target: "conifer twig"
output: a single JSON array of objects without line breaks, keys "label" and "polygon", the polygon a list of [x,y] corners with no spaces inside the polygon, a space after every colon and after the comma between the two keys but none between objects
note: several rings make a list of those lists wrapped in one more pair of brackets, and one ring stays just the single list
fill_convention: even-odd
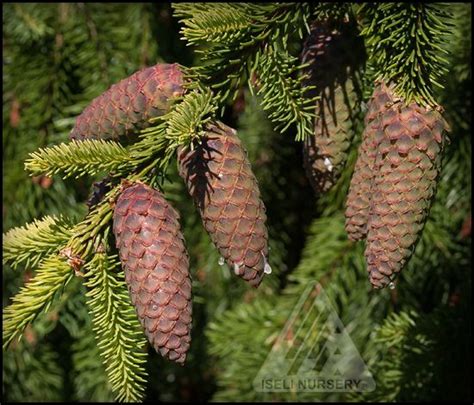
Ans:
[{"label": "conifer twig", "polygon": [[74,275],[70,265],[63,259],[57,255],[51,255],[42,261],[35,275],[13,298],[13,303],[4,309],[3,336],[4,340],[3,347],[6,348],[11,343],[13,339],[21,335],[27,325],[33,321],[41,312],[46,312],[53,302],[56,293],[63,289],[67,283],[71,280]]},{"label": "conifer twig", "polygon": [[108,377],[118,401],[139,401],[143,399],[146,374],[143,365],[146,361],[146,341],[134,309],[130,302],[122,271],[116,271],[120,264],[115,256],[110,256],[99,250],[85,267],[85,285],[90,288],[86,295],[88,299],[87,303],[92,317],[93,329],[95,333],[99,351],[103,359]]}]

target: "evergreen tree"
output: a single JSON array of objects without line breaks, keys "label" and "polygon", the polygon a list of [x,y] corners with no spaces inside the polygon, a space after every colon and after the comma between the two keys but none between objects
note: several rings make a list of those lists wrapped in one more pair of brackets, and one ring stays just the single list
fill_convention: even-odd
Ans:
[{"label": "evergreen tree", "polygon": [[[409,3],[259,3],[177,3],[173,5],[129,4],[10,4],[4,6],[4,235],[3,252],[4,271],[3,328],[4,356],[4,398],[11,401],[54,401],[229,400],[267,401],[300,400],[401,400],[468,399],[470,374],[470,246],[471,184],[470,101],[471,6],[467,4]],[[129,253],[148,248],[147,241],[129,245],[126,232],[122,233],[118,250],[112,226],[123,229],[114,204],[130,183],[144,183],[163,194],[154,200],[173,206],[180,215],[179,225],[189,256],[193,300],[191,343],[184,368],[158,355],[143,332],[153,327],[145,312],[159,309],[129,297],[130,280],[120,263]],[[439,152],[442,162],[439,176],[429,182],[435,198],[422,197],[423,215],[401,260],[403,270],[387,280],[390,289],[372,290],[367,279],[374,225],[384,182],[392,172],[382,175],[384,154],[377,149],[384,142],[362,145],[370,134],[368,115],[381,122],[397,107],[440,113],[450,126],[449,140]],[[259,392],[252,384],[307,285],[317,282],[321,285],[374,378],[377,388],[371,392]],[[245,183],[254,200],[264,202],[269,251],[246,252],[245,271],[251,272],[255,253],[262,273],[268,256],[271,267],[256,290],[234,275],[243,264],[219,257],[236,248],[246,235],[255,243],[248,228],[226,245],[223,235],[214,235],[208,216],[205,228],[177,167],[177,150],[196,151],[212,139],[220,122],[236,130],[259,186]],[[351,125],[344,128],[344,159],[330,188],[315,195],[303,166],[303,142],[319,133],[322,105],[336,112],[327,122],[327,132],[337,127],[338,111],[345,110],[344,81],[357,84],[361,101],[350,107]],[[351,39],[364,46],[334,48],[342,52],[360,52],[356,71],[338,66],[348,58],[327,52],[322,67],[335,66],[333,77],[326,71],[324,85],[307,73],[309,63],[318,78],[318,51],[310,61],[300,57],[312,31],[318,24],[336,34],[349,24]],[[350,241],[345,228],[346,197],[353,189],[363,150],[374,151],[374,180],[368,183],[367,240]],[[134,72],[157,63],[174,64],[183,81],[171,73],[150,90],[161,102],[152,119],[144,84],[149,73]],[[386,82],[395,96],[375,110],[371,97],[377,82]],[[67,140],[80,114],[91,125],[81,141]],[[229,147],[223,155],[236,178],[244,171],[235,167],[238,154]],[[322,321],[302,325],[299,333],[306,335],[323,328]],[[130,197],[137,215],[146,215],[140,197]],[[387,124],[373,124],[373,137],[388,133]],[[125,135],[109,139],[103,126]],[[234,218],[224,209],[218,220]],[[179,301],[161,307],[170,312]],[[141,270],[129,260],[127,269]],[[397,137],[390,145],[404,146]],[[152,218],[160,218],[154,205]],[[106,121],[112,108],[114,120]],[[133,231],[135,217],[127,225]],[[338,97],[330,90],[336,84]]]}]

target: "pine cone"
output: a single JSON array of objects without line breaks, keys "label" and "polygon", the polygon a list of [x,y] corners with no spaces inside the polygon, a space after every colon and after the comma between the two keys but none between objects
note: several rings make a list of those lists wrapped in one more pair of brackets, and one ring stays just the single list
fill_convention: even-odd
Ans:
[{"label": "pine cone", "polygon": [[329,22],[317,22],[313,24],[302,53],[302,62],[311,64],[302,72],[308,75],[304,85],[315,85],[316,89],[307,93],[312,97],[316,95],[320,97],[316,104],[316,117],[314,125],[314,136],[308,137],[305,141],[303,149],[304,164],[307,175],[314,190],[318,194],[329,190],[339,178],[346,161],[349,148],[353,137],[355,117],[359,111],[360,107],[361,94],[358,77],[365,55],[363,43],[353,23],[349,21],[338,28],[332,27]]},{"label": "pine cone", "polygon": [[163,115],[168,111],[173,99],[184,93],[182,73],[177,64],[159,64],[143,69],[114,85],[91,102],[77,118],[69,138],[77,140],[92,139],[116,139],[123,136],[128,136],[149,126],[149,119]]},{"label": "pine cone", "polygon": [[435,191],[441,164],[441,155],[445,141],[443,132],[449,128],[439,112],[421,107],[415,103],[407,104],[401,100],[397,100],[394,105],[384,111],[381,116],[381,127],[383,131],[383,139],[378,145],[377,154],[373,170],[375,174],[372,187],[372,198],[370,204],[366,250],[365,254],[367,262],[370,281],[374,288],[382,288],[389,284],[393,278],[404,266],[413,252],[425,223]]},{"label": "pine cone", "polygon": [[358,155],[346,202],[346,223],[345,227],[349,238],[355,241],[360,240],[365,238],[367,233],[367,224],[372,191],[372,183],[374,175],[374,166],[377,146],[383,136],[381,124],[381,115],[393,101],[394,96],[391,89],[382,83],[375,88],[371,99],[368,104],[368,109],[365,119],[365,129],[362,136],[362,142],[359,147],[358,151]]},{"label": "pine cone", "polygon": [[164,356],[179,363],[184,363],[190,343],[191,318],[192,314],[191,285],[188,256],[180,229],[178,214],[159,192],[145,185],[138,183],[125,189],[118,198],[115,208],[113,228],[131,299],[146,334],[153,347]]},{"label": "pine cone", "polygon": [[234,268],[234,272],[249,282],[252,286],[258,287],[265,272],[271,272],[266,260],[268,252],[265,206],[261,200],[257,180],[253,174],[248,159],[235,130],[221,123],[208,126],[207,134],[193,150],[183,149],[178,150],[179,171],[200,212],[204,226],[223,258]]}]

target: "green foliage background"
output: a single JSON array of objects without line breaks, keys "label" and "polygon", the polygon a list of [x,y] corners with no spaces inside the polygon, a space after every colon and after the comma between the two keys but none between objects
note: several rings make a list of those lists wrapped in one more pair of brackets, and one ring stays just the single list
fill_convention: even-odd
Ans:
[{"label": "green foliage background", "polygon": [[[275,131],[259,98],[242,89],[226,111],[223,122],[236,128],[246,147],[267,208],[270,243],[270,262],[274,271],[256,291],[234,277],[227,268],[218,265],[219,256],[205,231],[174,165],[170,165],[169,179],[163,187],[167,197],[181,214],[183,231],[190,255],[193,284],[193,339],[186,366],[182,368],[164,360],[148,348],[146,399],[173,400],[366,400],[370,401],[454,399],[470,398],[471,280],[470,266],[471,164],[471,42],[471,7],[466,4],[450,5],[454,18],[449,45],[448,68],[441,81],[445,87],[436,93],[452,129],[436,198],[421,240],[407,268],[402,273],[395,290],[371,291],[366,275],[362,243],[348,242],[344,229],[343,204],[358,149],[354,144],[348,166],[334,190],[316,200],[302,169],[301,143],[295,142],[296,128],[284,134]],[[177,62],[190,67],[200,61],[181,38],[180,26],[169,4],[91,4],[85,3],[29,4],[10,3],[3,6],[4,63],[3,80],[3,232],[46,215],[63,214],[79,220],[86,212],[85,204],[94,178],[66,179],[28,176],[23,163],[31,151],[66,141],[76,116],[97,95],[140,68],[160,62]],[[110,401],[114,399],[92,330],[91,315],[87,312],[84,282],[79,277],[70,282],[58,301],[26,330],[22,340],[3,352],[3,398],[10,401]],[[260,394],[253,389],[252,382],[288,316],[307,283],[320,281],[377,382],[377,390],[368,394]],[[31,267],[20,264],[16,270],[5,265],[3,275],[3,307],[32,274]]]}]

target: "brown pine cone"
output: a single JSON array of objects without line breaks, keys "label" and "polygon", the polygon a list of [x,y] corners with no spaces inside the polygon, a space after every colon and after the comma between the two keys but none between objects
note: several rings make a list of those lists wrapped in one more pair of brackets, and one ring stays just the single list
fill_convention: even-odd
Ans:
[{"label": "brown pine cone", "polygon": [[316,104],[316,116],[314,126],[314,135],[309,137],[305,141],[303,149],[304,164],[307,175],[314,190],[318,194],[327,191],[336,183],[344,167],[354,132],[355,119],[360,109],[361,94],[359,82],[359,77],[365,56],[363,43],[353,22],[346,22],[337,27],[327,21],[317,21],[312,24],[310,33],[305,43],[302,54],[302,63],[311,63],[302,71],[309,76],[305,80],[305,85],[315,85],[316,89],[307,93],[311,96],[320,96]]},{"label": "brown pine cone", "polygon": [[135,307],[146,336],[157,352],[171,360],[183,364],[191,341],[190,333],[192,316],[191,285],[188,256],[180,229],[178,214],[159,192],[141,183],[136,183],[123,191],[117,200],[114,212],[113,230],[116,238],[116,243],[125,274],[125,278],[130,294],[132,303]]},{"label": "brown pine cone", "polygon": [[95,139],[117,139],[123,136],[128,136],[149,126],[149,120],[165,114],[169,109],[174,98],[184,94],[182,73],[177,64],[165,64],[162,63],[143,69],[113,85],[106,91],[91,102],[77,118],[75,125],[69,137],[74,140]]},{"label": "brown pine cone", "polygon": [[346,203],[346,222],[345,226],[349,239],[356,241],[364,239],[367,233],[367,224],[372,191],[372,183],[374,175],[374,166],[377,146],[383,137],[381,122],[381,115],[393,101],[394,96],[391,88],[387,87],[383,82],[375,88],[371,99],[368,104],[368,110],[365,117],[365,129],[362,136],[362,142],[359,147],[358,152],[358,156],[351,181]]},{"label": "brown pine cone", "polygon": [[221,255],[234,270],[234,272],[255,287],[258,287],[265,272],[271,272],[267,262],[268,251],[265,207],[261,199],[257,181],[253,173],[245,151],[234,129],[219,122],[209,125],[206,136],[192,149],[178,149],[179,174],[183,179],[200,212],[204,226]]},{"label": "brown pine cone", "polygon": [[441,156],[445,141],[444,131],[449,128],[438,111],[422,107],[415,103],[407,104],[398,98],[392,106],[384,111],[381,116],[381,126],[383,133],[383,139],[378,145],[374,168],[375,175],[373,181],[368,224],[367,243],[365,252],[370,280],[374,288],[382,288],[389,284],[394,277],[404,266],[412,254],[425,223],[436,189],[437,179],[441,166]]}]

